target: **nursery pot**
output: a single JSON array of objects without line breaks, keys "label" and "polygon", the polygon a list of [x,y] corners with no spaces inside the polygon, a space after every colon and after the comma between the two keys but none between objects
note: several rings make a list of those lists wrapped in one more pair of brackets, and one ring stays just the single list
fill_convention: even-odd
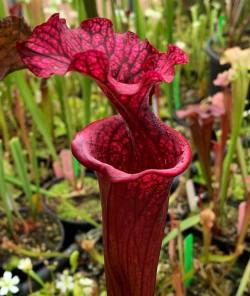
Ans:
[{"label": "nursery pot", "polygon": [[[59,235],[60,239],[56,244],[55,242],[55,246],[53,250],[50,251],[54,252],[58,252],[62,250],[64,242],[64,237],[65,237],[64,233],[64,229],[62,224],[59,219],[50,213],[48,212],[41,211],[42,214],[44,214],[50,218],[48,219],[50,219],[55,222],[59,229]],[[44,260],[38,259],[39,260],[35,260],[32,262],[33,268],[36,271],[42,268],[44,268]],[[18,275],[21,280],[22,281],[26,279],[26,275],[21,271],[19,269],[15,268],[13,271],[14,276],[15,275]],[[25,208],[20,210],[21,213],[25,213],[28,211]],[[29,235],[34,237],[34,231],[31,231]],[[2,274],[4,271],[2,267],[0,267],[0,273]]]},{"label": "nursery pot", "polygon": [[[129,150],[130,136],[125,124],[120,116],[114,116],[107,119],[97,121],[91,124],[77,134],[72,144],[72,150],[75,157],[84,165],[96,171],[99,182],[102,204],[103,226],[105,268],[108,296],[154,296],[156,272],[166,219],[168,204],[167,197],[174,177],[182,173],[190,163],[190,148],[185,139],[177,132],[162,124],[162,128],[169,134],[169,146],[164,149],[170,153],[169,147],[173,145],[176,149],[173,155],[169,155],[169,161],[175,159],[172,166],[165,169],[148,169],[132,174],[126,171],[131,162]],[[115,135],[123,135],[118,143]],[[112,144],[116,145],[116,151],[111,151]]]},{"label": "nursery pot", "polygon": [[213,83],[213,82],[216,78],[218,74],[223,72],[229,69],[230,67],[231,66],[227,64],[223,65],[220,64],[220,58],[219,54],[214,51],[213,46],[214,42],[215,44],[215,39],[216,38],[212,37],[208,40],[206,47],[205,46],[205,50],[209,57],[209,76],[208,91],[208,95],[212,96],[213,95],[222,90],[221,89],[219,86],[215,86]]},{"label": "nursery pot", "polygon": [[[75,236],[79,233],[85,233],[94,228],[92,224],[85,221],[76,221],[62,218],[53,211],[50,207],[46,201],[46,199],[44,196],[43,201],[43,205],[46,211],[55,216],[59,219],[63,226],[65,233],[64,247],[67,247],[75,241]],[[54,178],[45,184],[44,187],[47,189],[49,189],[54,185],[63,181],[63,178]],[[88,176],[94,177],[96,176],[92,174],[88,174]]]}]

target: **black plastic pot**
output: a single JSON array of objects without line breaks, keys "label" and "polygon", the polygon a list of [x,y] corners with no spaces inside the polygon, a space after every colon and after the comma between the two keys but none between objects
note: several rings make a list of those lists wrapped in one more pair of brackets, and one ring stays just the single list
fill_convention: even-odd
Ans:
[{"label": "black plastic pot", "polygon": [[[54,215],[48,212],[45,213],[53,218],[52,219],[59,225],[61,239],[59,243],[58,243],[53,251],[58,252],[62,250],[63,248],[65,237],[64,227],[63,226],[60,220]],[[13,275],[17,275],[20,279],[22,283],[23,282],[26,281],[27,277],[22,271],[17,268],[16,268],[12,270]],[[41,270],[39,269],[44,269],[44,260],[39,260],[32,262],[32,263],[34,271]],[[1,266],[0,269],[0,274],[3,274],[4,270]],[[25,211],[25,209],[24,209],[20,212]],[[28,294],[23,294],[26,295]]]},{"label": "black plastic pot", "polygon": [[173,181],[172,185],[170,189],[170,194],[174,192],[177,188],[179,184],[180,180],[179,181],[179,176],[178,176],[174,178]]},{"label": "black plastic pot", "polygon": [[[49,212],[45,211],[46,215],[50,216],[56,223],[58,226],[59,227],[61,240],[58,243],[53,251],[58,252],[56,251],[61,251],[63,248],[65,237],[65,233],[63,225],[59,219],[56,216]],[[34,261],[33,264],[34,269],[39,268],[43,265],[43,261],[41,260],[36,260],[38,261]],[[26,211],[28,210],[24,208],[20,210],[20,213],[28,212]],[[0,266],[0,272],[4,271],[3,270],[2,271]],[[15,271],[18,273],[18,270]]]},{"label": "black plastic pot", "polygon": [[[75,242],[75,236],[79,233],[85,233],[94,228],[95,228],[93,225],[85,221],[81,221],[79,222],[60,218],[48,205],[47,205],[45,197],[43,200],[43,205],[45,210],[51,214],[57,217],[61,222],[64,228],[65,234],[64,247],[68,247],[71,244]],[[43,187],[47,189],[51,188],[54,185],[62,181],[64,179],[62,178],[54,178],[45,184]],[[88,174],[88,176],[94,177],[95,175]]]},{"label": "black plastic pot", "polygon": [[209,57],[210,58],[209,63],[209,78],[208,91],[208,95],[212,96],[213,95],[219,91],[221,91],[221,88],[217,86],[214,85],[213,82],[216,78],[218,74],[227,70],[231,67],[227,64],[223,65],[220,64],[220,58],[219,54],[215,52],[213,48],[213,44],[215,43],[215,37],[214,39],[213,37],[209,39],[205,48],[205,50]]},{"label": "black plastic pot", "polygon": [[54,220],[55,220],[58,225],[60,230],[61,240],[57,245],[54,251],[61,251],[63,249],[65,238],[65,231],[63,225],[60,220],[61,219],[59,219],[50,213],[46,212],[47,213],[51,216],[52,216]]},{"label": "black plastic pot", "polygon": [[[220,62],[220,57],[218,53],[213,49],[213,45],[214,45],[216,41],[216,37],[214,36],[209,39],[206,45],[205,50],[208,55],[210,59],[209,64],[209,80],[208,91],[208,95],[213,95],[219,91],[221,90],[221,88],[213,84],[214,79],[216,79],[217,75],[222,72],[227,70],[231,67],[230,66],[229,64],[221,65]],[[250,98],[250,89],[249,87],[248,94],[248,106],[249,108]],[[250,35],[250,30],[247,30],[243,33],[248,36]]]}]

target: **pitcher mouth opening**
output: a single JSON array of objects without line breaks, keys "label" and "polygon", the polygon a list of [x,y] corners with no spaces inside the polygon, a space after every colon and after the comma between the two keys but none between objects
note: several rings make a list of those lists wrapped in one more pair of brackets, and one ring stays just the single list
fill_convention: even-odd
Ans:
[{"label": "pitcher mouth opening", "polygon": [[[126,125],[122,126],[123,123],[119,114],[111,117],[93,122],[77,133],[72,143],[72,150],[73,154],[81,164],[95,171],[100,174],[104,174],[109,176],[112,182],[125,182],[139,178],[145,175],[153,173],[167,177],[172,178],[184,172],[190,163],[192,154],[190,146],[186,139],[179,133],[173,129],[165,125],[167,132],[171,135],[175,145],[179,145],[181,153],[176,156],[175,163],[171,166],[166,162],[166,169],[158,168],[149,168],[132,172],[129,170],[130,164],[134,161],[131,158],[131,150],[132,148],[128,132],[126,130]],[[120,139],[113,138],[107,146],[110,134],[113,134],[120,128],[123,135],[123,143],[116,142]],[[108,126],[110,130],[105,131]]]}]

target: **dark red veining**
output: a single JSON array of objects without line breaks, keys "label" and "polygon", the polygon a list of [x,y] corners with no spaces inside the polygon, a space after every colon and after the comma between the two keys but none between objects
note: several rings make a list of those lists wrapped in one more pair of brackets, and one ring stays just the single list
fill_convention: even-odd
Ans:
[{"label": "dark red veining", "polygon": [[167,126],[150,111],[149,100],[153,90],[161,81],[172,82],[174,75],[174,65],[188,62],[187,55],[174,45],[169,45],[167,53],[160,53],[147,41],[141,41],[136,34],[129,32],[121,34],[112,32],[112,23],[108,19],[95,18],[82,22],[81,27],[76,29],[69,29],[64,21],[56,13],[47,22],[35,28],[30,39],[26,42],[16,45],[23,61],[33,73],[41,77],[48,77],[53,74],[63,75],[68,71],[76,70],[93,78],[115,107],[120,114],[91,124],[77,134],[72,144],[72,152],[81,163],[97,172],[101,193],[103,215],[104,233],[105,266],[108,295],[115,296],[154,296],[156,271],[167,211],[167,197],[173,178],[184,171],[190,162],[191,154],[189,144],[179,133]]},{"label": "dark red veining", "polygon": [[105,270],[107,279],[108,295],[117,296],[150,296],[154,295],[156,271],[166,219],[168,202],[168,193],[174,176],[179,174],[188,166],[190,155],[189,145],[184,146],[185,141],[181,135],[164,125],[167,132],[172,133],[176,140],[175,145],[181,145],[183,152],[178,158],[174,167],[167,169],[153,169],[143,170],[136,174],[127,173],[133,164],[133,146],[130,133],[122,117],[118,115],[92,123],[77,134],[72,145],[73,153],[81,163],[97,172],[101,192],[104,230],[105,260]]}]

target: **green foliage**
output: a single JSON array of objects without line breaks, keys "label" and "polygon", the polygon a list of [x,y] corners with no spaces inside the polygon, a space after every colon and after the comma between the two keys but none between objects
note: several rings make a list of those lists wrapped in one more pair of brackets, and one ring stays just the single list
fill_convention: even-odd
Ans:
[{"label": "green foliage", "polygon": [[1,0],[0,1],[0,18],[4,17],[8,14],[6,12],[5,1]]},{"label": "green foliage", "polygon": [[195,165],[195,169],[196,167],[197,172],[193,178],[193,181],[198,184],[206,186],[206,181],[202,170],[201,165],[199,161],[195,161],[194,163]]},{"label": "green foliage", "polygon": [[65,78],[60,76],[56,76],[54,77],[55,81],[56,91],[57,91],[58,97],[60,103],[62,119],[65,124],[66,129],[67,133],[68,145],[70,145],[72,138],[73,140],[74,128],[72,122],[72,114],[71,109],[69,106],[69,101],[67,95],[67,90],[66,86],[67,86]]},{"label": "green foliage", "polygon": [[85,77],[81,77],[81,84],[83,96],[84,104],[84,121],[85,125],[89,124],[91,121],[91,88],[92,82],[89,77],[83,76]]},{"label": "green foliage", "polygon": [[9,229],[13,234],[13,217],[12,213],[13,207],[13,201],[8,190],[5,178],[4,163],[4,155],[2,142],[0,139],[0,197],[3,203],[4,208],[8,221],[8,225]]},{"label": "green foliage", "polygon": [[39,196],[40,178],[40,173],[37,156],[37,141],[36,136],[32,133],[30,133],[30,139],[32,150],[31,160],[32,174],[34,176],[32,176],[35,181],[35,184],[37,188],[37,192],[36,192]]},{"label": "green foliage", "polygon": [[209,68],[208,63],[208,57],[204,49],[208,41],[208,38],[214,36],[220,8],[219,4],[211,2],[205,1],[204,6],[200,3],[197,3],[190,7],[190,19],[189,17],[177,24],[181,27],[177,29],[176,39],[182,43],[183,43],[184,49],[189,55],[189,63],[183,67],[183,74],[182,78],[186,80],[187,90],[193,89],[194,91],[193,97],[189,98],[189,100],[201,99],[205,97],[207,92],[207,83],[209,74],[208,71]]},{"label": "green foliage", "polygon": [[231,117],[233,123],[228,146],[228,151],[225,158],[223,162],[223,167],[221,180],[220,187],[219,197],[220,201],[220,215],[221,223],[223,223],[225,217],[225,213],[224,204],[226,200],[229,185],[230,167],[233,161],[233,158],[236,151],[238,138],[239,138],[240,134],[243,117],[243,112],[245,107],[245,103],[247,98],[250,78],[245,63],[239,64],[233,66],[235,72],[231,82],[232,84],[232,93],[233,105]]},{"label": "green foliage", "polygon": [[244,200],[245,196],[245,190],[243,184],[242,176],[238,174],[233,174],[232,179],[232,194],[234,199],[239,200]]},{"label": "green foliage", "polygon": [[145,21],[142,8],[139,0],[133,0],[133,4],[135,13],[135,19],[136,31],[140,38],[143,39],[146,37],[145,25]]},{"label": "green foliage", "polygon": [[78,268],[78,260],[80,255],[79,251],[75,250],[77,251],[72,252],[72,254],[70,256],[69,260],[71,268],[71,271],[72,273],[76,272],[77,266]]},{"label": "green foliage", "polygon": [[163,240],[162,245],[163,247],[169,243],[170,241],[176,237],[177,237],[179,231],[182,232],[196,225],[200,222],[200,216],[199,214],[191,217],[189,217],[187,218],[180,223],[179,229],[176,228],[170,231],[167,235]]},{"label": "green foliage", "polygon": [[244,291],[249,283],[250,273],[250,260],[249,260],[244,271],[243,275],[241,279],[240,284],[236,293],[236,296],[242,296],[244,295]]},{"label": "green foliage", "polygon": [[91,178],[85,177],[85,182],[84,187],[86,193],[81,193],[85,195],[78,194],[78,198],[77,196],[73,198],[71,195],[72,189],[69,183],[65,181],[55,184],[50,190],[53,196],[57,196],[56,201],[53,201],[53,198],[48,201],[54,209],[61,219],[77,221],[85,221],[91,224],[96,227],[101,226],[93,219],[100,214],[101,209],[100,200],[95,194],[92,196],[93,192],[98,192],[98,186],[97,181]]},{"label": "green foliage", "polygon": [[50,152],[54,159],[57,159],[57,156],[53,141],[50,134],[47,129],[46,120],[43,115],[43,114],[40,109],[39,109],[35,99],[22,71],[13,74],[13,77],[15,80],[21,95],[23,101],[25,105],[29,111],[35,124],[36,124],[38,130],[42,135],[47,146]]},{"label": "green foliage", "polygon": [[10,145],[15,166],[16,171],[20,180],[21,180],[22,187],[25,193],[26,199],[27,197],[28,204],[33,215],[34,217],[36,214],[36,209],[34,204],[32,200],[32,192],[30,187],[30,183],[28,174],[26,162],[24,157],[22,148],[19,139],[15,137],[11,140]]}]

